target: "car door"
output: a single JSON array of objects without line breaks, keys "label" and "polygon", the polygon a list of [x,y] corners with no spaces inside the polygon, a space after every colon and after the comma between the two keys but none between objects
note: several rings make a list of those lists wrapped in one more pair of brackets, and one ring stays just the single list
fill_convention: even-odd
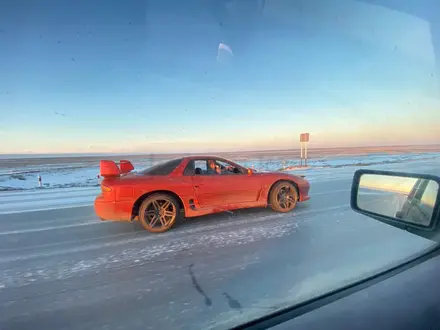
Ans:
[{"label": "car door", "polygon": [[219,179],[220,175],[219,175],[210,171],[207,163],[208,159],[199,159],[195,160],[192,160],[193,164],[187,164],[195,170],[192,176],[192,181],[195,195],[200,206],[207,207],[223,205],[227,202],[227,198],[230,188],[227,181]]},{"label": "car door", "polygon": [[196,171],[192,177],[195,194],[198,201],[202,207],[219,206],[224,206],[232,204],[239,204],[257,201],[261,187],[258,181],[244,173],[236,174],[223,174],[210,173],[207,164],[208,159],[194,160],[194,168]]},{"label": "car door", "polygon": [[259,197],[261,193],[262,186],[261,179],[254,174],[250,176],[245,169],[237,168],[234,164],[222,159],[217,159],[216,162],[218,164],[222,167],[230,167],[237,170],[228,171],[221,175],[221,176],[233,189],[228,202],[233,203],[253,203],[257,202]]}]

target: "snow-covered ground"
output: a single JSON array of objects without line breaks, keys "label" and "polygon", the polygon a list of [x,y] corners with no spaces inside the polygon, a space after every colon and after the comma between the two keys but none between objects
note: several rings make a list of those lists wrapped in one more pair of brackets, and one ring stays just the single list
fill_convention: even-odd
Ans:
[{"label": "snow-covered ground", "polygon": [[[0,191],[29,190],[38,189],[38,176],[40,175],[42,179],[43,189],[86,187],[97,187],[99,184],[98,178],[99,168],[98,164],[91,165],[79,162],[67,164],[63,163],[57,164],[46,164],[26,166],[11,168],[2,168],[0,165]],[[328,169],[333,170],[339,168],[348,168],[352,167],[393,164],[425,160],[436,159],[440,157],[440,153],[404,153],[400,154],[374,154],[358,156],[347,156],[314,158],[308,161],[309,168],[305,169],[296,169],[295,173],[305,174],[310,177],[320,173],[327,173]],[[251,158],[242,160],[237,162],[247,167],[251,167],[259,171],[268,171],[293,170],[299,165],[299,159],[290,159],[283,157],[274,157],[272,158]],[[134,161],[135,170],[140,170],[162,161],[161,159],[156,159],[147,158]]]},{"label": "snow-covered ground", "polygon": [[[99,168],[86,168],[73,170],[59,169],[45,175],[41,174],[47,185],[44,190],[36,188],[36,182],[35,173],[29,176],[29,180],[18,180],[9,179],[8,184],[11,185],[15,184],[15,190],[0,191],[0,214],[16,213],[40,210],[46,210],[91,205],[100,190],[95,177]],[[325,162],[326,166],[316,166],[311,163],[310,167],[303,169],[285,170],[288,173],[305,175],[311,185],[311,193],[321,194],[315,191],[316,184],[352,178],[353,174],[357,169],[367,167],[373,169],[425,173],[424,167],[431,170],[433,164],[440,164],[440,154],[420,154],[416,155],[408,154],[404,155],[362,157],[338,158],[312,161],[321,164]],[[246,166],[253,166],[260,170],[275,170],[279,164],[276,160],[269,160],[265,162],[255,162],[250,160],[240,163]],[[352,165],[361,160],[363,165]],[[345,186],[344,191],[350,188]]]}]

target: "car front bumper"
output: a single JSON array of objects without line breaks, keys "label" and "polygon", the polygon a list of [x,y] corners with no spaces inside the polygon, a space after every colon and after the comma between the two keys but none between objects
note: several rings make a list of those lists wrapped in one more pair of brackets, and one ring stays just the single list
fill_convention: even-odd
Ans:
[{"label": "car front bumper", "polygon": [[306,201],[310,199],[309,193],[310,185],[304,185],[299,187],[299,201],[302,202]]}]

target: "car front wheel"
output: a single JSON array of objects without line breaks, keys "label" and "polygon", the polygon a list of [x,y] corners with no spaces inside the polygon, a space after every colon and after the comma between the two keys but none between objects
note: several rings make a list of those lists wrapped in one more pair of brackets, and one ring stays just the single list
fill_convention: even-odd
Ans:
[{"label": "car front wheel", "polygon": [[272,188],[269,195],[269,203],[271,208],[275,211],[284,213],[292,211],[296,206],[298,199],[298,192],[296,188],[292,183],[286,181],[282,181],[275,184]]}]

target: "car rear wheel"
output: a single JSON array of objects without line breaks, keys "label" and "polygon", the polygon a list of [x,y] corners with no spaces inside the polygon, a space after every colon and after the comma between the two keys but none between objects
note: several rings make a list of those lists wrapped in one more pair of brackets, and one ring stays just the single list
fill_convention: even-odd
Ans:
[{"label": "car rear wheel", "polygon": [[296,206],[298,199],[298,192],[296,188],[292,183],[286,181],[282,181],[275,184],[272,188],[270,192],[269,199],[269,203],[271,207],[274,211],[286,213],[292,211]]},{"label": "car rear wheel", "polygon": [[150,232],[159,233],[169,230],[175,223],[180,213],[180,209],[179,204],[173,196],[158,193],[147,197],[142,203],[139,212],[139,220],[144,228]]}]

